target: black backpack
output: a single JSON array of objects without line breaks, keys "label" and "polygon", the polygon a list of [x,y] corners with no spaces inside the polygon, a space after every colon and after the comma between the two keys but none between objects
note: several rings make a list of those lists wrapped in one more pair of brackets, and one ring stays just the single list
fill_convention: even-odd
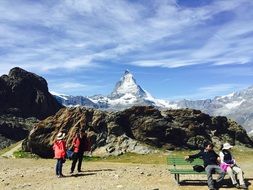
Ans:
[{"label": "black backpack", "polygon": [[193,170],[197,172],[201,172],[205,171],[205,168],[203,166],[199,165],[194,165],[193,168]]}]

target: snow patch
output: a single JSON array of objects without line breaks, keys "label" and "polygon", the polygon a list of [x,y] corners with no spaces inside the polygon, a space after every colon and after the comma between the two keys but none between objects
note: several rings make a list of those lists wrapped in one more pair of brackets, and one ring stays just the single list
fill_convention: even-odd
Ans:
[{"label": "snow patch", "polygon": [[69,95],[61,94],[58,93],[53,91],[50,91],[51,94],[55,96],[57,96],[65,100],[68,100]]},{"label": "snow patch", "polygon": [[229,109],[232,109],[237,107],[241,105],[244,101],[244,100],[240,101],[236,101],[229,103],[225,104],[225,107]]}]

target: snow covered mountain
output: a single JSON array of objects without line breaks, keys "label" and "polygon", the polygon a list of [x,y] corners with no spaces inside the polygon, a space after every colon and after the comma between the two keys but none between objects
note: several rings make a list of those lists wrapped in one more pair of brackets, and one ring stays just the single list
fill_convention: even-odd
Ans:
[{"label": "snow covered mountain", "polygon": [[247,131],[248,132],[253,131],[253,86],[238,92],[235,92],[225,96],[220,96],[216,97],[213,99],[201,100],[193,101],[185,100],[177,102],[178,107],[185,108],[191,108],[198,109],[211,115],[215,116],[222,115],[220,116],[225,116],[229,118],[234,120],[243,126]]},{"label": "snow covered mountain", "polygon": [[193,101],[189,100],[171,101],[164,100],[155,98],[150,94],[138,85],[132,74],[127,70],[116,84],[114,89],[111,94],[107,96],[99,95],[95,95],[90,97],[76,96],[60,95],[56,93],[52,93],[58,101],[64,105],[69,106],[83,106],[102,109],[105,110],[117,111],[129,108],[135,105],[150,105],[158,108],[165,109],[170,108],[174,109],[183,108],[188,108],[197,109],[209,114],[213,116],[219,116],[217,115],[226,116],[229,118],[234,120],[243,126],[248,132],[253,133],[253,86],[239,92],[235,92],[231,94],[224,96],[218,96],[213,99],[199,100]]},{"label": "snow covered mountain", "polygon": [[72,107],[80,106],[84,106],[94,108],[98,108],[97,104],[91,101],[88,97],[78,96],[74,96],[62,94],[57,94],[59,93],[53,92],[51,91],[50,93],[55,97],[58,102],[66,106],[71,106],[69,107],[74,106]]},{"label": "snow covered mountain", "polygon": [[127,70],[126,70],[124,74],[121,78],[119,82],[117,82],[113,91],[111,94],[105,97],[103,96],[97,96],[89,97],[93,102],[97,104],[99,108],[104,108],[110,110],[121,110],[132,107],[132,106],[137,105],[150,105],[156,107],[161,107],[163,108],[172,107],[175,105],[169,105],[169,102],[167,102],[163,100],[159,100],[154,98],[146,91],[139,86],[131,73]]},{"label": "snow covered mountain", "polygon": [[107,96],[100,95],[96,95],[88,97],[78,96],[73,96],[58,94],[54,92],[51,92],[59,102],[66,106],[83,106],[96,108],[108,110],[122,110],[131,107],[135,105],[149,105],[160,108],[177,108],[177,104],[172,104],[168,101],[156,99],[150,94],[139,86],[131,73],[127,69],[118,83],[117,82],[113,91]]},{"label": "snow covered mountain", "polygon": [[130,96],[138,98],[147,98],[147,93],[138,85],[137,84],[135,79],[134,79],[132,74],[127,70],[126,70],[124,74],[120,80],[121,81],[117,82],[115,87],[113,91],[109,97],[112,99],[118,99],[124,96]]}]

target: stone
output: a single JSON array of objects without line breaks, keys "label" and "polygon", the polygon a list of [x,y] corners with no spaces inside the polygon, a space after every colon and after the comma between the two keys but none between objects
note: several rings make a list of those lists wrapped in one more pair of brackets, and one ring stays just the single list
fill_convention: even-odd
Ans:
[{"label": "stone", "polygon": [[60,109],[64,107],[49,93],[47,83],[45,79],[33,73],[29,72],[17,67],[15,67],[9,71],[9,75],[2,75],[0,78],[0,113],[5,114],[11,114],[15,116],[22,117],[34,117],[38,119],[43,119],[56,113]]},{"label": "stone", "polygon": [[66,138],[67,146],[70,146],[71,142],[77,131],[84,128],[88,133],[92,146],[92,155],[107,156],[112,155],[117,156],[129,152],[141,154],[146,154],[155,152],[157,148],[163,148],[169,150],[194,149],[202,148],[204,141],[212,141],[218,145],[223,142],[229,142],[234,145],[241,145],[253,147],[253,143],[243,128],[238,124],[223,117],[212,117],[199,111],[189,109],[167,110],[161,111],[153,107],[147,106],[136,106],[126,110],[117,112],[110,112],[89,108],[82,107],[70,108],[64,108],[58,111],[54,116],[46,118],[34,126],[29,135],[23,144],[23,150],[29,151],[43,157],[48,158],[53,157],[52,145],[58,132],[62,131],[66,133]]}]

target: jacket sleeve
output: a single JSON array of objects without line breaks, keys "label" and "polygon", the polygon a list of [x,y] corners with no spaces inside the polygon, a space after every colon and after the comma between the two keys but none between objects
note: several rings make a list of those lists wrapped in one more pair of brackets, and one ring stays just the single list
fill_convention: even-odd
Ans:
[{"label": "jacket sleeve", "polygon": [[222,151],[220,151],[219,155],[221,163],[225,162],[224,161],[224,155]]},{"label": "jacket sleeve", "polygon": [[53,149],[54,151],[56,147],[56,146],[55,142],[52,147]]},{"label": "jacket sleeve", "polygon": [[67,142],[63,141],[63,148],[66,153],[66,148],[67,150],[66,146],[66,143]]},{"label": "jacket sleeve", "polygon": [[201,151],[198,153],[193,155],[189,155],[189,158],[192,159],[198,158],[201,157],[202,153],[202,151]]},{"label": "jacket sleeve", "polygon": [[75,137],[72,142],[72,145],[76,148],[78,148],[80,145],[80,141],[76,138],[78,137]]}]

